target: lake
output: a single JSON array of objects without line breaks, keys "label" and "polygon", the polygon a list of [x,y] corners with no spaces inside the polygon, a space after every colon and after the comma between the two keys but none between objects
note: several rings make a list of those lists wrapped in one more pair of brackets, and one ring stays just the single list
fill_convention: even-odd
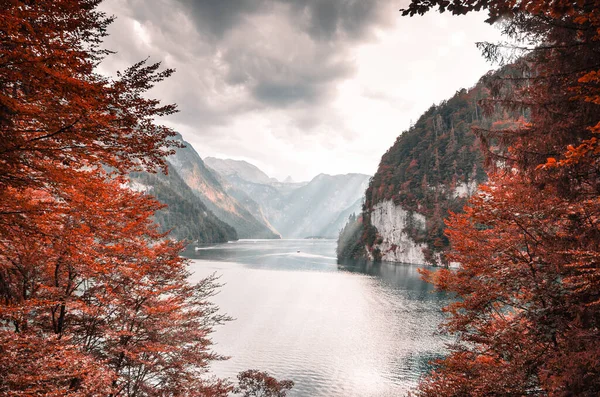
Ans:
[{"label": "lake", "polygon": [[441,310],[448,298],[420,279],[416,266],[396,264],[337,265],[334,240],[242,240],[188,251],[187,256],[193,259],[191,267],[193,281],[214,273],[221,276],[220,281],[225,284],[213,299],[223,312],[236,319],[218,328],[213,335],[216,351],[232,358],[213,365],[212,371],[219,376],[235,378],[237,373],[246,369],[256,369],[267,371],[279,379],[293,379],[295,386],[288,396],[402,396],[415,386],[419,378],[430,369],[429,361],[442,355],[448,338],[437,334],[438,325],[444,319]]}]

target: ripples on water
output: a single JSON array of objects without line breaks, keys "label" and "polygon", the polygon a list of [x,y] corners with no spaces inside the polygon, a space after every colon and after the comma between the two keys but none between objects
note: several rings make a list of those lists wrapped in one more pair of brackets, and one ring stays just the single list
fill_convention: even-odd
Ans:
[{"label": "ripples on water", "polygon": [[429,361],[442,355],[447,339],[435,333],[442,318],[441,308],[447,301],[444,295],[436,292],[420,279],[416,266],[384,264],[337,265],[335,255],[335,240],[244,240],[188,251],[188,256],[195,259],[192,264],[192,279],[197,280],[216,271],[224,285],[214,300],[223,311],[237,319],[217,329],[213,337],[216,352],[233,358],[213,365],[216,375],[234,378],[238,372],[251,368],[268,371],[280,379],[293,379],[296,385],[289,396],[403,396],[415,385],[419,377],[429,370]]}]

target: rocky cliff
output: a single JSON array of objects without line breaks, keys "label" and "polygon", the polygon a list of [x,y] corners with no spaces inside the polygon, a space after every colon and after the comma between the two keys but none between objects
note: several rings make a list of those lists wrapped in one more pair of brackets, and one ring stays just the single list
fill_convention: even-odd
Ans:
[{"label": "rocky cliff", "polygon": [[493,108],[484,110],[478,103],[491,95],[486,83],[500,73],[508,73],[504,71],[484,76],[474,88],[460,90],[450,99],[430,108],[406,131],[399,136],[393,146],[383,155],[377,172],[371,180],[365,194],[365,204],[360,217],[351,220],[339,236],[339,259],[356,258],[422,264],[446,264],[444,254],[449,242],[444,234],[444,221],[449,211],[457,212],[461,211],[469,196],[475,192],[478,185],[486,180],[481,144],[474,131],[478,129],[489,130],[504,127],[523,115],[504,112],[500,113]]},{"label": "rocky cliff", "polygon": [[177,149],[176,153],[168,158],[172,167],[199,198],[218,218],[235,229],[239,238],[281,238],[269,226],[253,216],[245,206],[229,194],[219,181],[218,177],[211,171],[190,144],[185,142],[179,134],[174,139],[183,143],[185,147]]},{"label": "rocky cliff", "polygon": [[[390,199],[373,205],[370,215],[370,220],[371,224],[377,231],[381,237],[381,241],[376,241],[372,250],[366,250],[367,255],[370,260],[378,260],[416,264],[422,264],[426,262],[424,251],[428,246],[423,243],[416,243],[407,232],[410,228],[417,228],[420,232],[426,229],[426,217],[416,212],[410,212],[395,204]],[[376,259],[373,252],[378,253],[378,257]]]}]

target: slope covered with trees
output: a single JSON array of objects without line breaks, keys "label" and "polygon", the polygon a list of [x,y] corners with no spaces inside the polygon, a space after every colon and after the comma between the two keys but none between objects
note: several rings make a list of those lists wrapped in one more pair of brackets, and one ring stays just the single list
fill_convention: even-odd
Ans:
[{"label": "slope covered with trees", "polygon": [[[389,201],[408,213],[405,226],[399,225],[414,244],[423,245],[424,259],[431,263],[445,262],[444,256],[438,256],[448,248],[448,240],[444,233],[445,226],[444,221],[450,211],[459,212],[479,184],[486,180],[481,143],[473,129],[489,130],[509,127],[515,124],[513,121],[526,113],[502,111],[495,109],[486,113],[479,103],[483,99],[490,97],[489,82],[500,76],[507,76],[519,72],[511,69],[505,68],[485,76],[471,89],[461,89],[451,98],[430,108],[406,131],[399,136],[393,146],[383,155],[376,173],[371,180],[365,194],[365,204],[361,218],[363,231],[357,241],[347,234],[341,234],[340,239],[346,245],[367,247],[343,252],[352,252],[354,257],[365,257],[368,249],[376,261],[382,254],[376,245],[386,237],[372,225],[371,214],[378,203]],[[426,220],[424,225],[414,220],[423,215]],[[352,235],[357,235],[353,227]]]},{"label": "slope covered with trees", "polygon": [[494,86],[500,89],[508,84],[517,88],[499,94],[497,101],[487,101],[487,105],[531,112],[529,119],[515,128],[480,132],[489,166],[489,181],[469,202],[465,213],[452,215],[446,231],[451,244],[450,258],[461,265],[457,271],[424,272],[425,277],[441,289],[455,294],[459,299],[445,309],[450,316],[443,328],[458,337],[447,358],[438,361],[436,370],[423,380],[417,392],[418,396],[523,396],[597,396],[600,386],[600,147],[598,140],[600,129],[600,2],[596,0],[563,1],[445,1],[413,0],[404,14],[420,14],[432,9],[460,14],[486,9],[490,22],[502,21],[503,30],[517,45],[482,44],[483,53],[492,60],[511,61],[514,55],[523,56],[516,64],[524,72],[520,78],[497,79]]},{"label": "slope covered with trees", "polygon": [[205,205],[221,220],[235,229],[239,238],[253,238],[276,239],[281,238],[268,224],[256,218],[246,206],[228,193],[215,174],[205,164],[201,157],[188,142],[184,141],[182,136],[178,134],[172,138],[180,147],[168,159],[172,167]]},{"label": "slope covered with trees", "polygon": [[170,165],[168,174],[158,173],[138,172],[130,173],[129,177],[134,189],[141,190],[153,196],[167,206],[154,214],[154,220],[160,227],[161,232],[171,231],[170,236],[180,240],[197,243],[216,243],[237,240],[237,234],[234,228],[221,221],[209,210]]}]

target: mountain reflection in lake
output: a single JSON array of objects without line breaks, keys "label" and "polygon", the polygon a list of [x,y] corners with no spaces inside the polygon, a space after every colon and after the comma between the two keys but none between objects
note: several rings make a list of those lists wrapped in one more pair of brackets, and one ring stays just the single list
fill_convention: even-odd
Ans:
[{"label": "mountain reflection in lake", "polygon": [[194,259],[191,268],[193,281],[213,273],[221,275],[221,282],[225,284],[214,300],[223,311],[237,319],[217,329],[213,336],[216,352],[233,357],[214,365],[213,370],[217,375],[235,378],[238,372],[249,368],[269,371],[278,378],[293,379],[296,384],[289,396],[401,396],[414,387],[419,377],[430,369],[429,361],[442,355],[448,339],[436,334],[438,324],[444,319],[440,309],[447,303],[447,298],[420,279],[416,266],[384,264],[337,265],[335,255],[335,240],[243,240],[237,242],[187,250],[187,256]]}]

